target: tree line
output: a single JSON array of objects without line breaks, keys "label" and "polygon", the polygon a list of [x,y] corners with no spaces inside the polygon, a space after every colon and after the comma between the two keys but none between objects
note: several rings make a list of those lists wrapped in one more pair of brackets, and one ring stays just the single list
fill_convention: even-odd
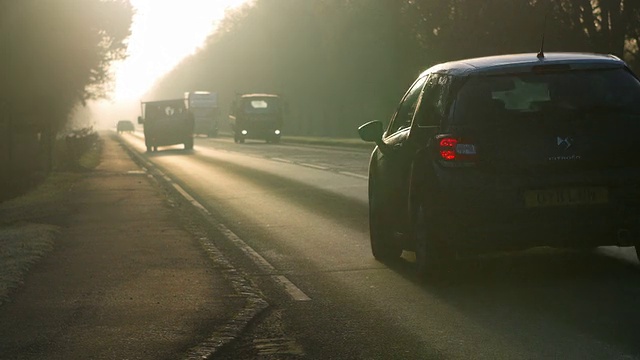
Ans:
[{"label": "tree line", "polygon": [[109,66],[112,61],[124,58],[133,14],[133,9],[127,0],[0,0],[0,175],[0,198],[15,185],[28,184],[35,174],[45,173],[51,168],[55,138],[68,122],[69,116],[78,105],[82,106],[87,100],[105,96],[109,89]]},{"label": "tree line", "polygon": [[289,105],[285,134],[320,136],[353,137],[357,126],[372,119],[386,120],[390,116],[407,85],[423,70],[436,63],[464,58],[505,53],[536,52],[540,49],[544,32],[545,51],[575,51],[613,54],[626,60],[634,68],[640,68],[638,41],[640,34],[640,2],[623,0],[445,0],[257,0],[228,13],[201,51],[185,60],[164,78],[147,94],[146,98],[179,97],[184,91],[205,90],[218,92],[224,114],[236,93],[267,92],[283,94]]}]

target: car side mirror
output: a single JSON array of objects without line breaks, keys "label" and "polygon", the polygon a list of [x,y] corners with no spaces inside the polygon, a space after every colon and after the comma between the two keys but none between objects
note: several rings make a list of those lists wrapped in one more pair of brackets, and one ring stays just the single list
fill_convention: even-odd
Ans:
[{"label": "car side mirror", "polygon": [[138,124],[143,124],[144,122],[143,118],[141,117],[143,116],[138,116],[137,120]]},{"label": "car side mirror", "polygon": [[362,125],[358,128],[358,132],[361,139],[368,142],[374,142],[377,144],[380,142],[382,142],[383,128],[382,122],[378,121],[379,120],[375,120],[369,122]]}]

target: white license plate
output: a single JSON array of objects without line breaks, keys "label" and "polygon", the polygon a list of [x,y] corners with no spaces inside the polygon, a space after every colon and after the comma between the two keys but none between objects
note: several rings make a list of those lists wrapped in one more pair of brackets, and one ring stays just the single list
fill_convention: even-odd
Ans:
[{"label": "white license plate", "polygon": [[546,207],[561,206],[582,205],[603,204],[609,202],[608,191],[607,187],[577,187],[573,188],[561,188],[538,190],[528,190],[524,192],[524,198],[526,207]]}]

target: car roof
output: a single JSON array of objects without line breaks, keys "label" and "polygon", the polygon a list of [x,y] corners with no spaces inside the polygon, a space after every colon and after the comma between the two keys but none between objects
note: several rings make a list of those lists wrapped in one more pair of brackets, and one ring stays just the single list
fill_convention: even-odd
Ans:
[{"label": "car roof", "polygon": [[552,53],[545,53],[543,57],[538,57],[536,53],[512,54],[473,58],[442,63],[431,67],[422,73],[423,76],[429,73],[445,73],[457,76],[468,76],[476,74],[495,74],[521,72],[526,72],[531,71],[534,66],[545,65],[570,65],[572,69],[589,68],[609,68],[626,67],[626,64],[620,59],[612,55],[581,53],[558,52]]}]

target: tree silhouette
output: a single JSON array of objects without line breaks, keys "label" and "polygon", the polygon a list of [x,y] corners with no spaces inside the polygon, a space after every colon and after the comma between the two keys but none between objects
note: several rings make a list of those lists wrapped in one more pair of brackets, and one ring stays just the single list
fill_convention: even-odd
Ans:
[{"label": "tree silhouette", "polygon": [[180,96],[183,91],[200,89],[219,92],[222,105],[230,103],[235,92],[262,91],[284,93],[292,110],[286,121],[284,134],[332,136],[356,136],[355,129],[359,124],[377,118],[385,121],[393,112],[404,90],[419,72],[439,62],[486,55],[524,52],[535,53],[540,49],[542,34],[545,33],[545,51],[574,51],[612,53],[627,60],[632,66],[639,66],[637,41],[640,29],[640,3],[621,0],[487,0],[482,2],[466,0],[257,0],[251,5],[247,5],[229,14],[201,52],[187,59],[157,84],[147,98]]},{"label": "tree silhouette", "polygon": [[128,1],[72,0],[23,0],[19,1],[3,0],[0,6],[3,10],[0,16],[0,47],[2,55],[0,60],[0,99],[11,106],[15,121],[32,123],[37,126],[52,126],[55,131],[66,122],[66,116],[78,102],[104,96],[109,78],[109,65],[112,61],[124,58],[126,47],[124,41],[128,37],[132,15],[132,9]]},{"label": "tree silhouette", "polygon": [[130,2],[123,0],[0,0],[0,135],[0,181],[2,190],[7,190],[9,183],[28,184],[33,174],[46,173],[50,170],[53,160],[52,151],[56,135],[65,125],[73,109],[87,100],[104,96],[107,91],[110,77],[109,66],[112,61],[124,58],[126,47],[125,40],[129,35],[133,12]]}]

